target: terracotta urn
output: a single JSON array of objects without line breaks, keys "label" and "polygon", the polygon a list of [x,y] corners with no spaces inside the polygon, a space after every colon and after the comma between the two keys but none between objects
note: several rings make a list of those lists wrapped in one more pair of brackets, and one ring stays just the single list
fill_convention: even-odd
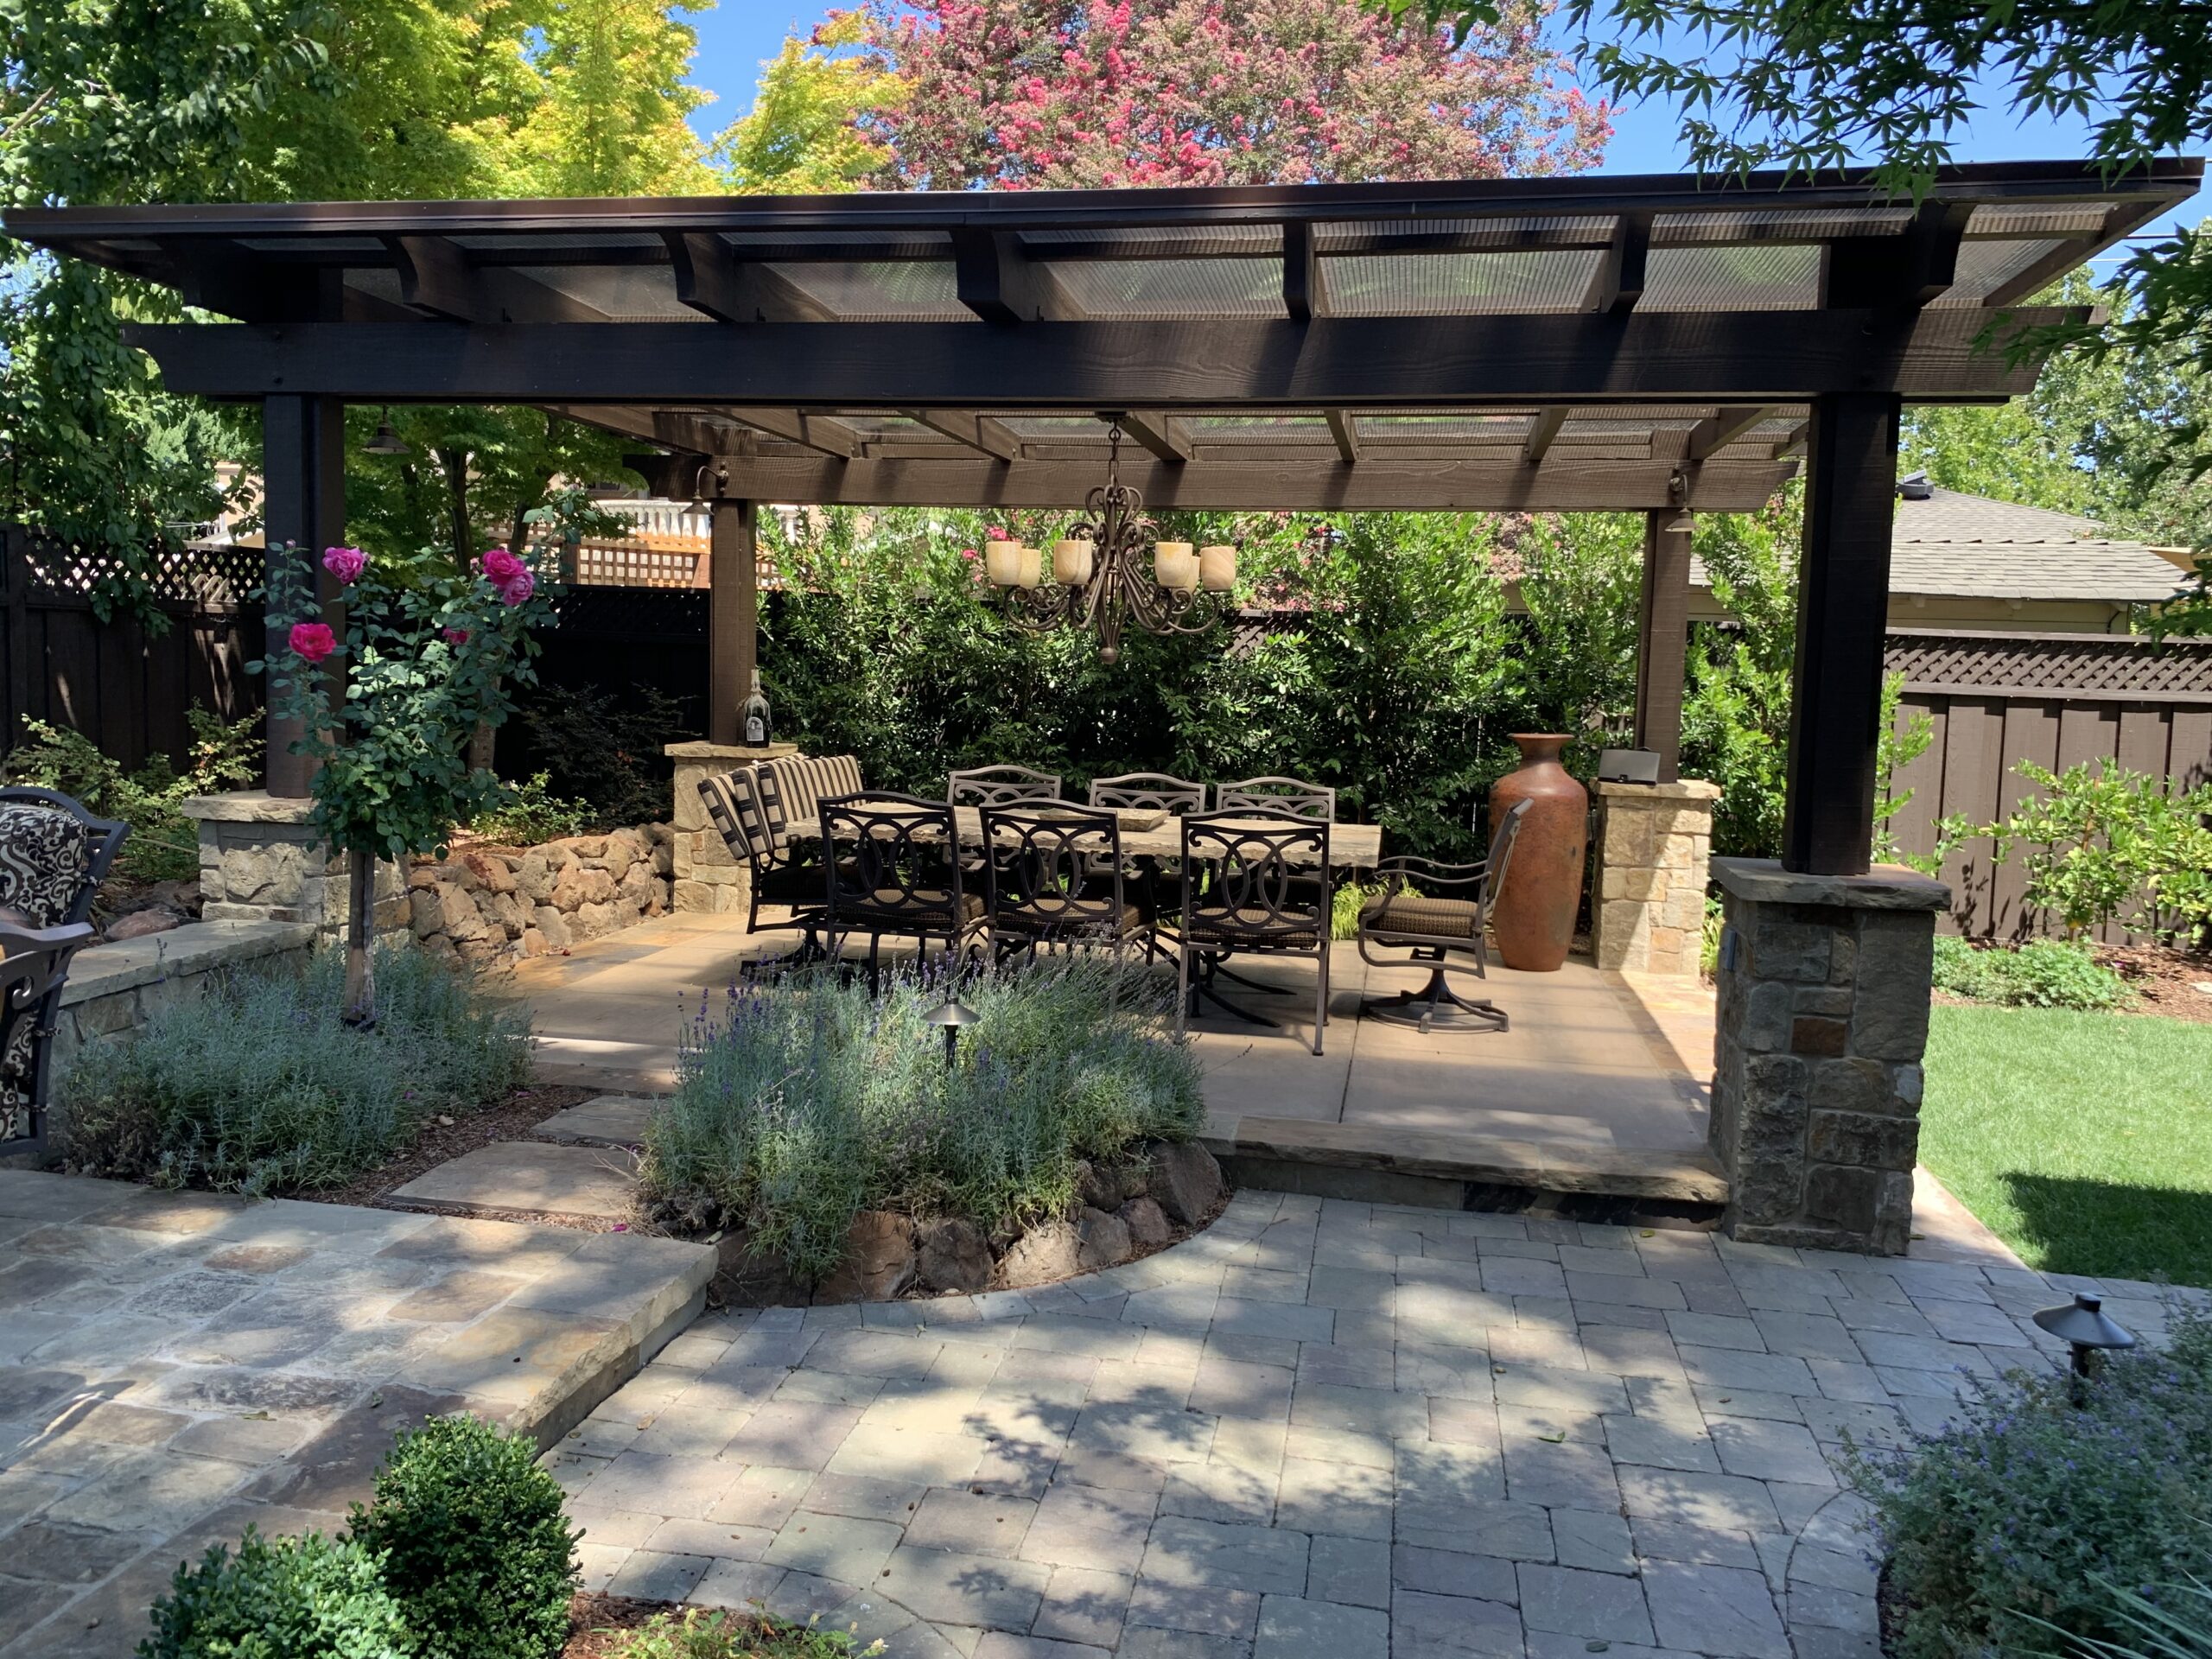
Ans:
[{"label": "terracotta urn", "polygon": [[1548,973],[1560,969],[1568,952],[1580,901],[1588,833],[1586,791],[1561,765],[1560,753],[1572,736],[1563,734],[1515,734],[1511,738],[1522,752],[1521,766],[1496,782],[1490,796],[1490,823],[1496,826],[1517,802],[1531,802],[1511,855],[1504,881],[1493,899],[1491,918],[1500,958],[1508,968]]}]

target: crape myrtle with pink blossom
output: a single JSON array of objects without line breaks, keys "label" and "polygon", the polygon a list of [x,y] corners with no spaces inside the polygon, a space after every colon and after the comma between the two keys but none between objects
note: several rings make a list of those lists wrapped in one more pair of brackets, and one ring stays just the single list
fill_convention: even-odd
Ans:
[{"label": "crape myrtle with pink blossom", "polygon": [[1541,43],[1542,5],[1510,5],[1456,48],[1447,29],[1401,26],[1351,0],[870,0],[866,49],[907,89],[898,104],[863,114],[859,124],[891,147],[879,184],[893,188],[1019,188],[1283,183],[1531,175],[1583,170],[1597,164],[1611,130],[1605,109],[1573,85],[1567,60]]},{"label": "crape myrtle with pink blossom", "polygon": [[[374,1020],[370,951],[374,861],[442,850],[454,829],[499,803],[504,787],[489,771],[468,765],[470,738],[480,725],[498,726],[513,709],[512,690],[535,682],[533,630],[554,621],[550,596],[527,556],[494,547],[459,574],[442,550],[373,560],[356,548],[328,548],[320,562],[339,585],[345,608],[343,640],[323,621],[303,550],[281,549],[265,599],[271,632],[286,642],[267,659],[248,666],[267,675],[271,709],[303,725],[306,735],[292,747],[315,760],[310,823],[330,848],[355,855],[349,889],[346,1001],[349,1018]],[[342,678],[321,666],[333,659],[342,665]]]}]

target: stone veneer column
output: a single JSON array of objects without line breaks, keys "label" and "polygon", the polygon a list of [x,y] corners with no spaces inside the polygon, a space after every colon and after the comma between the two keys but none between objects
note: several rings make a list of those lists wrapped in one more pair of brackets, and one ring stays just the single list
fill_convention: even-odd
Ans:
[{"label": "stone veneer column", "polygon": [[1708,1141],[1732,1184],[1725,1227],[1744,1241],[1901,1255],[1907,1249],[1930,994],[1935,915],[1949,903],[1946,887],[1899,867],[1880,867],[1859,878],[1786,873],[1777,861],[1715,858],[1712,875],[1723,890],[1726,919],[1718,976],[1717,1056]]},{"label": "stone veneer column", "polygon": [[1592,907],[1594,957],[1599,969],[1662,975],[1694,976],[1699,972],[1713,804],[1720,793],[1719,785],[1702,779],[1651,785],[1597,782],[1599,818]]},{"label": "stone veneer column", "polygon": [[[328,855],[308,824],[313,802],[303,798],[274,797],[259,789],[187,798],[179,810],[198,823],[203,920],[213,921],[272,921],[311,923],[323,939],[342,938],[346,925],[347,856]],[[374,920],[378,936],[408,928],[405,880],[397,865],[379,861]]]},{"label": "stone veneer column", "polygon": [[761,760],[798,753],[798,745],[779,742],[763,747],[696,741],[665,746],[664,753],[674,763],[672,823],[674,826],[671,906],[676,912],[746,913],[750,901],[750,869],[731,850],[709,819],[697,785],[703,778]]}]

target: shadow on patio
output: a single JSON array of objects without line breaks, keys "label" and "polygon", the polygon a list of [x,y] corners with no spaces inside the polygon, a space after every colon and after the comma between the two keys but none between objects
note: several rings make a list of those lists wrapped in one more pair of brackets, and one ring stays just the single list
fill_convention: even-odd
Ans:
[{"label": "shadow on patio", "polygon": [[[1362,998],[1421,984],[1421,972],[1368,967],[1350,944],[1337,944],[1332,964],[1332,1014],[1322,1057],[1310,1053],[1311,991],[1304,964],[1239,962],[1238,970],[1290,992],[1282,996],[1226,987],[1236,1004],[1281,1023],[1280,1030],[1245,1025],[1206,1003],[1191,1028],[1205,1066],[1209,1145],[1246,1185],[1455,1207],[1482,1188],[1492,1202],[1512,1202],[1515,1189],[1714,1204],[1726,1186],[1705,1147],[1713,1011],[1711,991],[1695,983],[1603,973],[1577,957],[1556,974],[1525,974],[1494,966],[1485,991],[1512,1015],[1511,1030],[1429,1033],[1360,1016]],[[533,1007],[544,1077],[650,1094],[672,1087],[677,1031],[707,998],[719,1000],[747,958],[787,949],[789,935],[747,936],[728,916],[665,918],[518,968],[513,984]]]}]

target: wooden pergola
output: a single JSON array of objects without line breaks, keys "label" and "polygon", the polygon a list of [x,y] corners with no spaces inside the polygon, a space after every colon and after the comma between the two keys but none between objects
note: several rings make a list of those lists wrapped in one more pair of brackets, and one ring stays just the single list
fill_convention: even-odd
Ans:
[{"label": "wooden pergola", "polygon": [[[532,404],[652,445],[670,487],[714,500],[712,737],[730,740],[754,653],[753,504],[786,502],[1073,508],[1103,476],[1109,417],[1141,452],[1123,472],[1153,508],[1641,511],[1648,515],[1638,733],[1673,765],[1682,683],[1689,512],[1756,508],[1802,462],[1808,492],[1783,863],[1795,871],[1849,875],[1868,865],[1897,425],[1903,404],[1995,403],[2030,389],[2039,365],[2006,349],[2019,331],[2082,314],[2020,303],[2196,190],[2202,164],[2192,158],[2112,179],[2082,163],[2011,163],[1951,168],[1916,205],[1881,200],[1864,175],[1539,179],[1307,187],[680,200],[73,207],[10,212],[7,234],[172,288],[190,305],[237,320],[135,327],[173,391],[263,404],[268,540],[315,549],[342,538],[345,404]],[[270,791],[304,793],[302,764],[272,723]]]}]

